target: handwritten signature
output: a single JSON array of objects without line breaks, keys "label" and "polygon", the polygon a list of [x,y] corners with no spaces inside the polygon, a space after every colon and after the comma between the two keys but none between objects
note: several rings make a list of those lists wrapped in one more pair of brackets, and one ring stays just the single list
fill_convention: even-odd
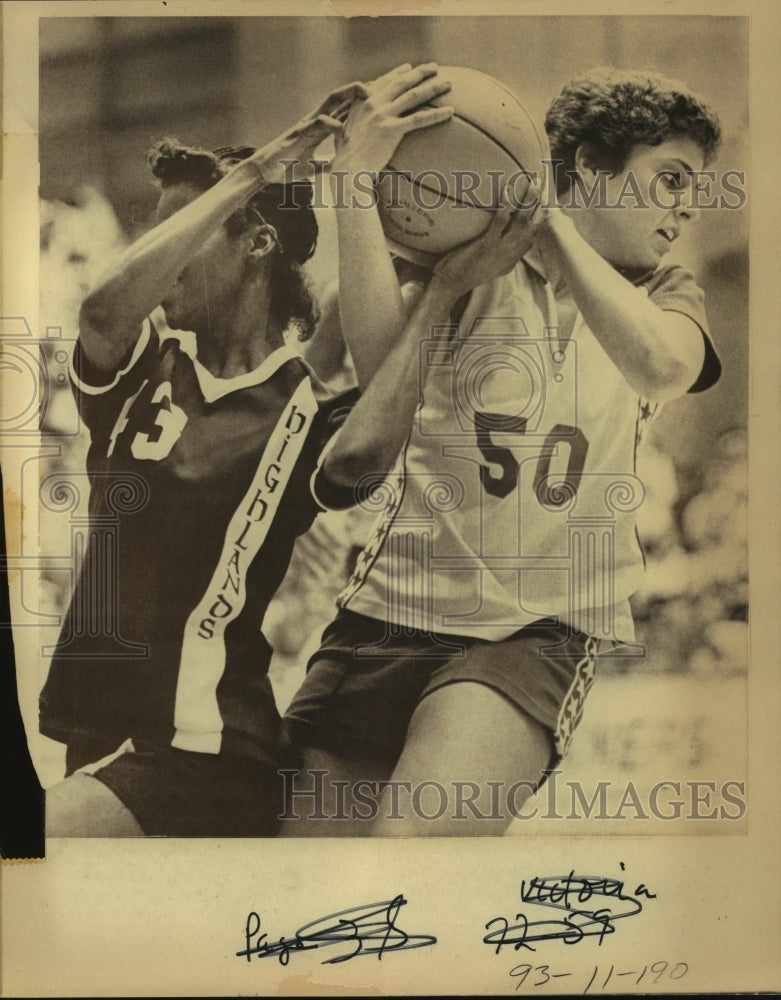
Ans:
[{"label": "handwritten signature", "polygon": [[486,932],[483,942],[494,946],[498,955],[503,947],[512,946],[515,951],[522,949],[536,950],[530,942],[559,939],[568,945],[576,944],[588,937],[597,937],[600,946],[606,936],[615,932],[617,920],[634,916],[643,910],[642,898],[655,900],[656,896],[643,884],[638,885],[632,893],[625,892],[625,882],[610,877],[577,875],[572,871],[566,876],[537,876],[521,883],[521,899],[525,903],[549,907],[566,912],[563,918],[530,920],[525,913],[517,913],[513,924],[503,916],[495,917],[485,925]]},{"label": "handwritten signature", "polygon": [[362,905],[333,913],[306,924],[297,930],[293,936],[270,940],[262,928],[261,916],[255,911],[249,912],[245,925],[245,948],[235,953],[237,957],[245,957],[249,963],[254,958],[276,957],[281,965],[288,965],[291,953],[340,944],[347,946],[349,950],[325,959],[322,964],[342,963],[359,955],[376,955],[380,961],[385,953],[429,946],[437,942],[436,936],[407,934],[397,924],[399,910],[408,903],[402,894],[392,900]]}]

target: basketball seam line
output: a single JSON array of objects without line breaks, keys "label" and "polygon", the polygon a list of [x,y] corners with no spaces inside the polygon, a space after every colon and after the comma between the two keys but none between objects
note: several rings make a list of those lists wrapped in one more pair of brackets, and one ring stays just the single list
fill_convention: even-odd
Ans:
[{"label": "basketball seam line", "polygon": [[[461,120],[475,129],[487,138],[507,155],[522,171],[526,172],[526,168],[509,149],[494,136],[479,124],[470,118],[458,112],[454,112],[453,118]],[[531,118],[526,111],[522,109],[535,136],[541,149],[542,145],[539,134]],[[427,104],[426,107],[434,108],[438,105]]]},{"label": "basketball seam line", "polygon": [[[428,186],[413,178],[411,183],[422,189],[438,195],[446,200],[462,206],[466,208],[471,208],[487,212],[494,211],[494,209],[482,205],[465,202]],[[425,207],[427,206],[417,206],[426,211],[435,211],[438,206]],[[397,173],[405,173],[407,172],[398,170],[389,163],[387,168]],[[398,206],[401,210],[405,206]],[[390,208],[394,206],[387,206]]]}]

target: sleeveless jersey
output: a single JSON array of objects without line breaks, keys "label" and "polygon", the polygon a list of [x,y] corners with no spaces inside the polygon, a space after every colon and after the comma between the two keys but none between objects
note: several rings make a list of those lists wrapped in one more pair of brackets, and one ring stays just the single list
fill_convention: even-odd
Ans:
[{"label": "sleeveless jersey", "polygon": [[[89,524],[71,524],[75,547],[87,550],[40,701],[41,731],[61,742],[114,735],[118,744],[128,738],[213,754],[223,751],[263,758],[272,753],[274,707],[267,672],[270,649],[259,629],[266,609],[286,570],[295,539],[308,528],[321,506],[353,503],[352,492],[334,490],[317,471],[324,444],[345,417],[351,400],[342,396],[321,404],[316,397],[309,369],[291,347],[280,347],[253,372],[230,379],[216,379],[196,360],[194,335],[177,331],[160,337],[148,320],[129,362],[107,385],[97,385],[77,347],[73,383],[80,411],[91,435],[87,466],[90,485]],[[313,494],[315,479],[322,505]]]},{"label": "sleeveless jersey", "polygon": [[[536,620],[555,617],[601,639],[631,642],[634,634],[628,598],[638,586],[645,565],[634,518],[646,492],[635,471],[636,448],[659,405],[638,398],[578,314],[569,338],[560,339],[553,291],[540,272],[526,260],[508,276],[475,290],[457,329],[434,331],[421,350],[423,399],[406,446],[375,503],[385,505],[339,603],[341,607],[406,628],[500,640]],[[718,377],[718,363],[708,337],[702,294],[690,274],[672,266],[646,277],[637,287],[637,296],[649,295],[661,308],[685,312],[703,329],[706,342],[706,365],[694,389],[704,388]]]}]

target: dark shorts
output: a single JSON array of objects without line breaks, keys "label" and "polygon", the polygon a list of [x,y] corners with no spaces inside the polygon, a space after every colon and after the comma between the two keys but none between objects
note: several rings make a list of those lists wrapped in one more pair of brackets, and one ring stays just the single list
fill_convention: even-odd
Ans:
[{"label": "dark shorts", "polygon": [[550,766],[554,768],[566,753],[583,710],[585,697],[594,679],[599,640],[553,620],[541,620],[496,643],[466,637],[428,633],[393,626],[343,610],[324,632],[319,651],[309,661],[307,676],[284,716],[285,736],[292,748],[315,747],[343,758],[372,762],[380,773],[390,774],[402,751],[409,722],[419,701],[445,685],[465,681],[489,685],[551,731],[554,753]]},{"label": "dark shorts", "polygon": [[185,837],[268,837],[277,834],[282,806],[281,781],[276,765],[227,754],[212,755],[136,742],[105,765],[86,769],[108,787],[131,812],[146,835]]}]

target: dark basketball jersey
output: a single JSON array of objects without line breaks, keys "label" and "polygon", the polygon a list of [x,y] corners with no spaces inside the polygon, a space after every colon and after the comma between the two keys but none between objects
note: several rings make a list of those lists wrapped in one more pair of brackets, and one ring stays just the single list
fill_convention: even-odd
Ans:
[{"label": "dark basketball jersey", "polygon": [[322,507],[351,504],[353,493],[331,487],[318,466],[325,444],[346,416],[353,397],[318,400],[308,369],[293,349],[281,346],[253,372],[229,379],[216,379],[196,360],[194,335],[167,331],[162,338],[148,321],[130,360],[108,384],[100,385],[76,347],[72,376],[79,409],[92,437],[87,462],[91,487],[89,536],[82,566],[40,702],[41,732],[61,742],[136,739],[202,753],[228,752],[266,758],[275,740],[276,715],[267,673],[270,649],[260,631],[263,615],[286,570],[294,542]]}]

